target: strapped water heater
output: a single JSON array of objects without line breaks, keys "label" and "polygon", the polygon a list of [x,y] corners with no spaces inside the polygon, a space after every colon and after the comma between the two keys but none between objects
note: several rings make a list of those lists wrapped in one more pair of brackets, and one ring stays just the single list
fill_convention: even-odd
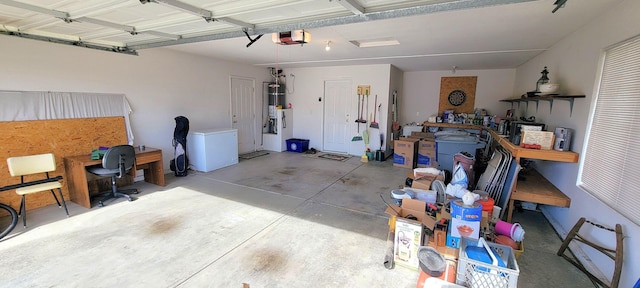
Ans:
[{"label": "strapped water heater", "polygon": [[292,30],[294,31],[280,32],[276,33],[272,33],[272,40],[275,44],[286,45],[303,44],[307,43],[311,41],[311,35],[308,31],[302,30]]}]

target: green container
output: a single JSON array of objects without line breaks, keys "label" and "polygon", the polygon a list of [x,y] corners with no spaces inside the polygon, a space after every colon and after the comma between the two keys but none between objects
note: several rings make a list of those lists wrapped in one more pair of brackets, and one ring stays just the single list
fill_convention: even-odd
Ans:
[{"label": "green container", "polygon": [[366,152],[366,154],[369,161],[374,160],[374,152]]}]

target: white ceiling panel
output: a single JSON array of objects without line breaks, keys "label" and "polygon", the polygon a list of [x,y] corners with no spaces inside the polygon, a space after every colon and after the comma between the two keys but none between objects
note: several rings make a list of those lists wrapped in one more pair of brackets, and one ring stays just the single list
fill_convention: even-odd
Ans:
[{"label": "white ceiling panel", "polygon": [[[517,67],[623,0],[568,0],[566,5],[553,14],[554,0],[352,0],[365,11],[361,15],[340,0],[131,0],[0,0],[0,34],[30,38],[129,54],[144,53],[145,49],[172,49],[184,52],[260,66],[278,64],[283,67],[294,67],[385,63],[394,65],[405,71],[449,69],[454,65],[462,69],[488,69]],[[288,31],[303,28],[312,35],[311,42],[303,45],[280,46],[271,42],[271,32]],[[359,48],[348,42],[354,40],[373,40],[390,38],[400,41],[400,45],[385,47]],[[211,14],[214,21],[209,22],[199,15],[176,8],[176,2]],[[222,22],[225,18],[246,23],[245,28]],[[250,46],[245,31],[255,40],[261,33],[265,35]],[[327,41],[331,41],[332,50],[328,53],[324,50]],[[109,23],[91,24],[102,20]]]}]

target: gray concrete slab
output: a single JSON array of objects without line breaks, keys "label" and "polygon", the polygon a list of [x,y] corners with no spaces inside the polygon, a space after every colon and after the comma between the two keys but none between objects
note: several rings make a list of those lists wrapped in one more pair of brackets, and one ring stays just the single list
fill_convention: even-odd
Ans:
[{"label": "gray concrete slab", "polygon": [[[355,157],[344,162],[306,157],[302,154],[286,152],[272,152],[268,155],[242,161],[233,166],[206,173],[192,171],[186,178],[167,175],[165,188],[138,181],[134,186],[142,192],[134,202],[118,200],[102,208],[87,209],[69,202],[71,218],[55,205],[29,211],[28,229],[16,228],[12,234],[0,241],[0,287],[240,287],[244,282],[254,287],[415,287],[419,272],[400,267],[388,271],[382,264],[386,241],[387,221],[380,193],[387,199],[391,189],[403,184],[408,170],[393,167],[390,162],[376,162],[362,163]],[[541,213],[524,211],[513,216],[525,228],[525,251],[518,260],[520,270],[519,287],[589,287],[590,283],[586,276],[555,253],[562,242]]]},{"label": "gray concrete slab", "polygon": [[317,203],[307,202],[292,214],[282,218],[276,223],[229,253],[183,283],[180,287],[239,287],[243,283],[247,283],[254,287],[415,287],[417,276],[415,271],[403,268],[388,270],[383,267],[383,254],[385,250],[387,219]]}]

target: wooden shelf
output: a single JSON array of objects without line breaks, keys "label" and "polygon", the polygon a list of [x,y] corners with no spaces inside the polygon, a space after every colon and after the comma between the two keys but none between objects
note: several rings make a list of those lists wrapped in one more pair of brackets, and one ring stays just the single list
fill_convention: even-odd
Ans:
[{"label": "wooden shelf", "polygon": [[525,177],[525,180],[518,180],[515,187],[510,196],[507,214],[507,221],[511,223],[514,204],[516,200],[536,203],[540,204],[557,206],[562,207],[570,207],[571,199],[567,196],[535,170],[530,170]]},{"label": "wooden shelf", "polygon": [[500,100],[502,102],[506,102],[511,103],[513,109],[514,103],[517,103],[519,108],[520,103],[524,102],[527,106],[528,110],[528,102],[536,102],[536,112],[538,111],[539,101],[546,101],[550,103],[550,113],[552,112],[553,104],[555,100],[569,101],[570,107],[570,118],[572,114],[573,106],[574,99],[579,98],[585,98],[585,95],[556,95],[552,96],[539,96],[523,98],[512,99],[508,99]]},{"label": "wooden shelf", "polygon": [[496,142],[511,153],[514,158],[519,162],[521,158],[527,158],[532,159],[574,163],[578,162],[579,158],[579,154],[575,152],[571,151],[541,150],[523,148],[512,143],[507,139],[503,137],[495,131],[486,127],[480,125],[464,124],[438,123],[424,122],[422,126],[431,127],[453,128],[464,129],[473,129],[481,131],[484,130],[488,131]]},{"label": "wooden shelf", "polygon": [[466,129],[479,130],[480,132],[487,129],[488,128],[480,125],[467,124],[455,123],[438,123],[426,122],[426,121],[422,123],[424,127],[436,127],[447,128]]},{"label": "wooden shelf", "polygon": [[518,146],[512,143],[508,140],[500,136],[497,132],[492,130],[488,130],[489,132],[496,142],[511,153],[518,163],[521,158],[525,158],[541,160],[545,160],[561,162],[567,162],[574,163],[578,162],[579,158],[579,154],[575,152],[571,151],[542,150],[533,149],[529,149]]}]

